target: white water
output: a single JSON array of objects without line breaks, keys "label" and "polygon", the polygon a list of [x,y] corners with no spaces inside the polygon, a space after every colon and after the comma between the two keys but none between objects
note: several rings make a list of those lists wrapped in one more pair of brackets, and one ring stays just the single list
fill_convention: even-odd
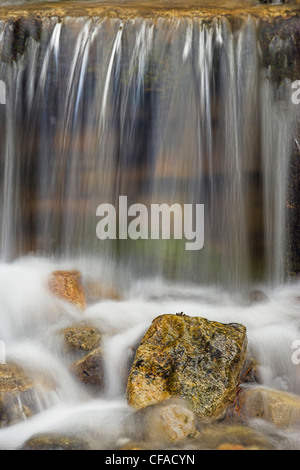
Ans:
[{"label": "white water", "polygon": [[[263,290],[269,298],[264,302],[251,304],[247,298],[234,299],[227,293],[217,288],[201,288],[191,285],[168,284],[158,278],[134,284],[121,301],[104,300],[88,306],[84,313],[80,313],[70,305],[51,296],[45,286],[47,275],[54,269],[72,267],[72,263],[60,264],[38,258],[26,258],[7,265],[2,263],[0,271],[1,300],[0,339],[5,342],[7,359],[23,365],[33,375],[42,372],[56,383],[51,391],[44,389],[45,402],[39,414],[25,421],[0,430],[0,448],[18,449],[33,435],[45,432],[63,433],[87,439],[92,447],[100,449],[113,448],[135,433],[128,423],[135,413],[126,404],[125,386],[133,353],[131,348],[135,348],[154,318],[160,314],[181,312],[223,322],[240,322],[246,326],[249,344],[249,357],[255,357],[260,365],[259,380],[263,385],[300,394],[300,381],[299,366],[292,364],[292,344],[300,335],[299,325],[300,301],[298,297],[299,284]],[[105,368],[105,390],[97,397],[93,396],[77,383],[68,370],[69,360],[62,352],[59,329],[74,324],[82,319],[100,328],[104,334],[103,349]],[[293,438],[286,432],[281,442],[280,433],[269,426],[267,430],[277,433],[277,447],[288,438],[289,446],[296,446]],[[83,266],[83,281],[86,279]],[[256,426],[263,426],[258,422]]]}]

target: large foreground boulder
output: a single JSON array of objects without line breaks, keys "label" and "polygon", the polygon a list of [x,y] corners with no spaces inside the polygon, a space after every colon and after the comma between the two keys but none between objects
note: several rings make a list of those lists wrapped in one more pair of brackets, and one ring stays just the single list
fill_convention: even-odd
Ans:
[{"label": "large foreground boulder", "polygon": [[239,324],[222,324],[218,322],[212,322],[200,317],[192,317],[179,314],[174,315],[170,314],[157,317],[149,328],[137,350],[127,385],[127,398],[129,405],[139,409],[162,401],[172,397],[184,399],[198,416],[204,419],[218,418],[223,415],[227,407],[234,399],[241,370],[245,361],[247,345],[246,328]]}]

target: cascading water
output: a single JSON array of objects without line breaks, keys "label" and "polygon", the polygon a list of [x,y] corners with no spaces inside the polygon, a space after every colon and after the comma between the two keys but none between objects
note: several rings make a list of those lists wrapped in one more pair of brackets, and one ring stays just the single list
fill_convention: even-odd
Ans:
[{"label": "cascading water", "polygon": [[[28,251],[60,255],[64,257],[106,256],[115,263],[127,263],[131,268],[133,255],[138,277],[146,274],[173,276],[204,282],[213,281],[237,288],[255,278],[253,261],[265,260],[267,274],[262,274],[264,279],[282,281],[285,274],[282,259],[285,255],[284,231],[285,221],[285,187],[288,177],[288,160],[280,158],[283,151],[288,153],[295,122],[295,107],[291,103],[288,85],[281,105],[274,101],[272,85],[266,84],[259,68],[259,48],[253,21],[247,20],[237,35],[232,33],[226,21],[216,21],[208,27],[199,20],[174,20],[158,19],[155,24],[149,20],[130,20],[126,22],[95,18],[88,20],[44,21],[28,34],[24,54],[12,63],[13,30],[3,23],[3,39],[1,73],[7,87],[6,123],[2,131],[3,159],[1,210],[2,216],[1,247],[2,260],[10,260]],[[95,235],[95,209],[101,202],[117,204],[119,195],[126,195],[131,202],[203,203],[205,207],[205,248],[195,256],[185,251],[183,243],[145,242],[100,242]],[[265,252],[257,254],[258,244],[253,245],[247,219],[253,215],[253,204],[260,202],[265,210],[257,217],[263,220],[257,230],[266,233]],[[252,202],[253,180],[259,172],[263,176],[263,193],[260,201]],[[34,33],[41,36],[39,41],[31,37]],[[259,136],[263,151],[260,157]]]},{"label": "cascading water", "polygon": [[[55,381],[55,391],[43,390],[39,414],[21,423],[0,430],[0,448],[18,448],[35,433],[58,431],[88,436],[92,447],[109,448],[128,433],[125,420],[132,414],[125,401],[124,387],[133,350],[156,315],[181,311],[225,322],[241,322],[247,327],[250,353],[258,359],[260,380],[265,385],[300,394],[300,374],[291,359],[293,341],[298,339],[299,314],[298,283],[290,281],[288,217],[287,205],[291,158],[297,134],[298,108],[291,102],[291,75],[279,81],[272,78],[272,68],[265,63],[259,19],[245,15],[233,21],[218,15],[209,21],[192,15],[120,17],[56,17],[0,23],[1,50],[0,79],[6,84],[6,105],[1,105],[0,244],[2,263],[0,267],[0,340],[5,343],[7,357],[31,370],[34,377],[41,370]],[[48,273],[61,268],[81,270],[84,284],[107,281],[118,288],[124,299],[120,301],[102,301],[89,305],[84,314],[85,321],[98,325],[104,336],[103,344],[105,389],[96,399],[77,383],[69,370],[57,333],[65,326],[81,320],[83,315],[49,294],[45,289]],[[129,203],[205,204],[205,240],[203,249],[195,252],[185,250],[184,240],[99,240],[96,235],[98,204],[109,203],[118,208],[119,195],[126,195]],[[249,293],[258,286],[269,296],[265,302],[249,304]],[[288,444],[283,444],[278,434],[277,447],[300,447],[296,436],[288,435]],[[267,54],[277,53],[275,32]]]}]

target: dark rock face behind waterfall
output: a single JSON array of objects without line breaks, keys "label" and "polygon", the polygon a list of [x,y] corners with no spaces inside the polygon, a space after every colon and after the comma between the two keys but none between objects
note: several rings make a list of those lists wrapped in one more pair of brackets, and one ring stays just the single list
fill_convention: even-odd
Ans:
[{"label": "dark rock face behind waterfall", "polygon": [[[296,275],[299,270],[297,250],[298,230],[296,212],[287,207],[287,201],[295,201],[297,186],[293,169],[299,150],[294,140],[298,109],[291,101],[291,82],[299,77],[299,18],[296,4],[287,8],[255,7],[250,2],[245,10],[205,6],[191,14],[188,8],[178,7],[171,19],[167,8],[141,8],[139,18],[132,19],[138,6],[108,8],[100,4],[88,7],[84,18],[67,4],[61,3],[56,11],[53,6],[45,7],[45,16],[41,17],[32,6],[31,15],[22,16],[22,8],[2,9],[0,78],[6,85],[6,105],[1,107],[1,125],[0,238],[2,259],[10,260],[31,251],[56,256],[96,256],[129,269],[133,276],[155,275],[198,282],[215,283],[237,289],[256,281],[282,282],[290,272]],[[104,203],[117,205],[118,195],[126,195],[129,203],[142,202],[148,207],[154,203],[205,204],[205,246],[195,253],[185,250],[185,240],[132,240],[128,239],[98,240],[95,232],[97,205]]]}]

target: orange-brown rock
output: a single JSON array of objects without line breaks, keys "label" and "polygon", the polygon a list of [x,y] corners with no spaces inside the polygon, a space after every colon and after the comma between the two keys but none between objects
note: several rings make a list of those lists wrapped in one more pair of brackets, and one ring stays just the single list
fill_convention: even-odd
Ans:
[{"label": "orange-brown rock", "polygon": [[221,445],[216,449],[219,450],[247,450],[244,446],[240,445],[233,444],[227,443]]},{"label": "orange-brown rock", "polygon": [[81,281],[81,275],[79,271],[73,270],[75,271],[56,271],[52,273],[49,279],[49,287],[52,294],[61,299],[67,301],[71,303],[80,309],[84,310],[86,306],[86,299],[83,287]]}]

